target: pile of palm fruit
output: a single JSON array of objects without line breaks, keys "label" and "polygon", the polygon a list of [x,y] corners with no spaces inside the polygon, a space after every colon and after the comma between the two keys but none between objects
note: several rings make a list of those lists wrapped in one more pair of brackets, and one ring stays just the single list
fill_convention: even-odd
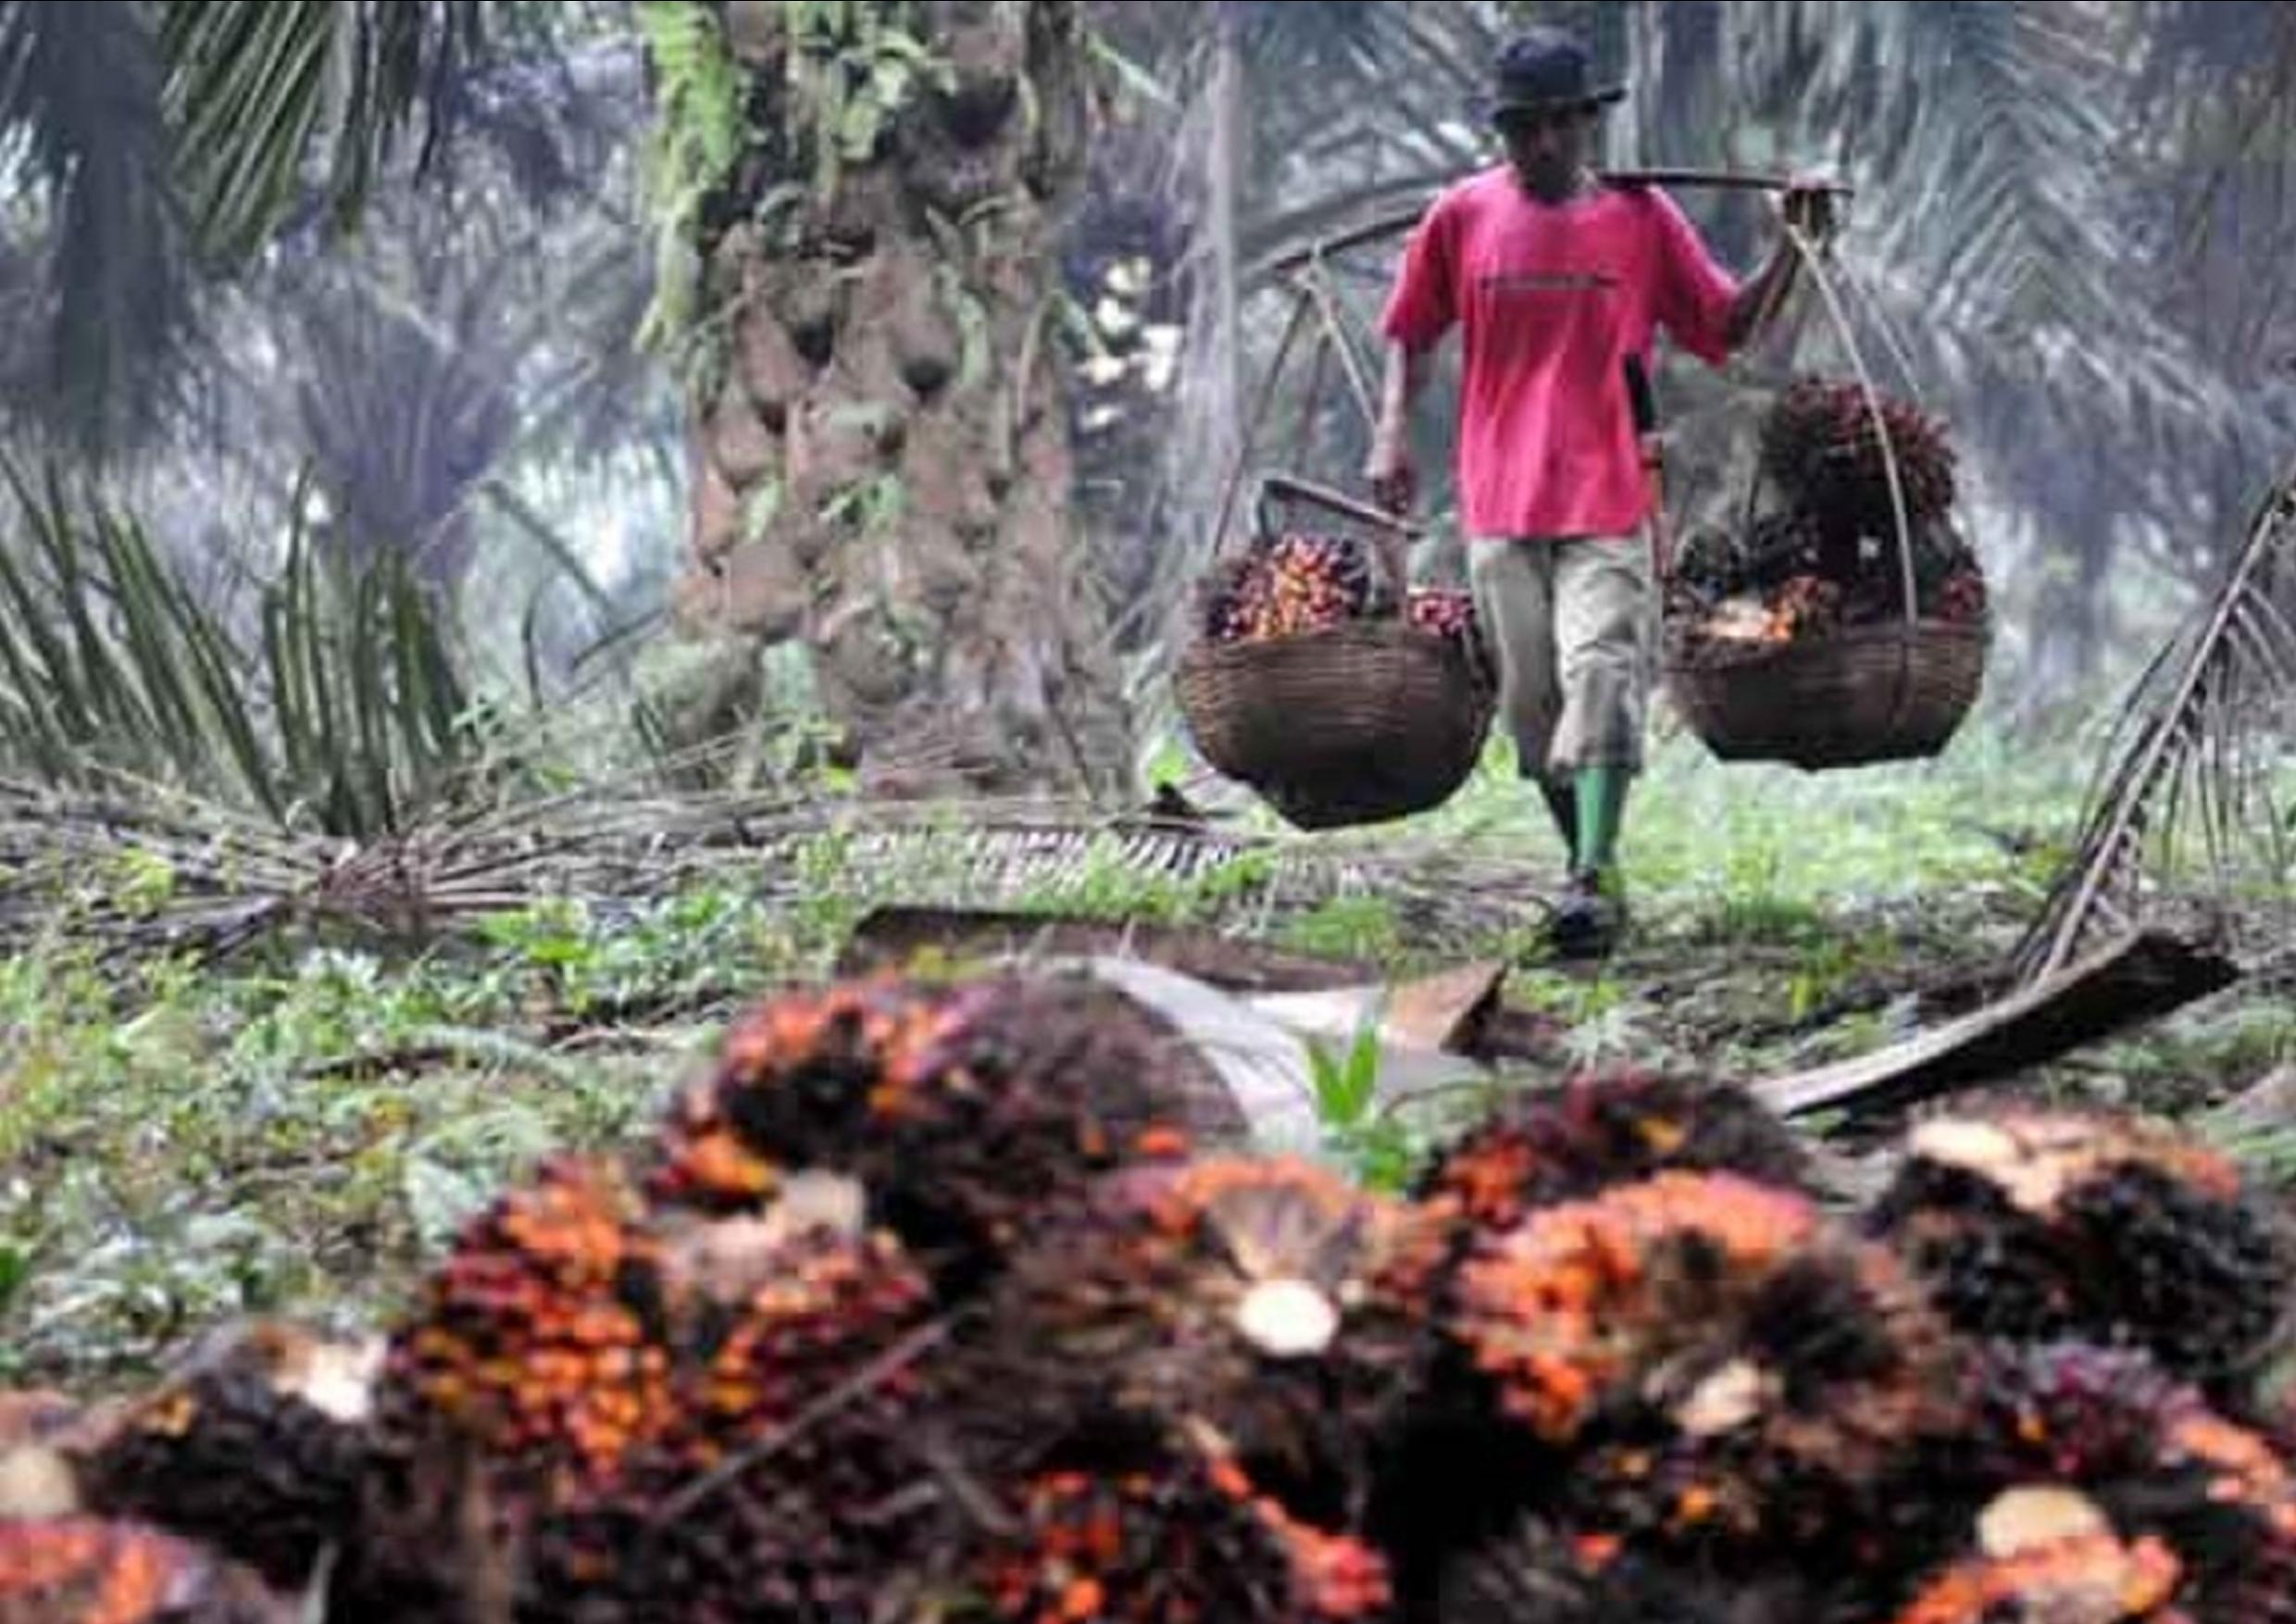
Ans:
[{"label": "pile of palm fruit", "polygon": [[[1899,621],[1905,616],[1905,554],[1910,553],[1915,618],[1974,626],[1989,612],[1985,579],[1977,556],[1954,524],[1955,457],[1942,424],[1910,402],[1880,395],[1878,415],[1861,383],[1803,377],[1783,392],[1762,423],[1758,456],[1766,488],[1778,498],[1741,533],[1703,531],[1687,541],[1667,582],[1666,620],[1677,657],[1728,657],[1769,645],[1820,639],[1844,628]],[[1893,456],[1909,546],[1903,550],[1889,470]]]},{"label": "pile of palm fruit", "polygon": [[[1392,615],[1398,607],[1391,591],[1382,581],[1365,543],[1348,534],[1272,531],[1256,534],[1244,550],[1219,562],[1208,575],[1202,592],[1199,623],[1203,637],[1216,644],[1271,642],[1328,630],[1354,620]],[[1480,646],[1472,594],[1457,589],[1416,584],[1407,589],[1400,608],[1410,624],[1455,641],[1471,653]]]},{"label": "pile of palm fruit", "polygon": [[1676,1078],[1606,1073],[1513,1095],[1394,1194],[1359,1188],[1325,1167],[1206,1142],[1200,1081],[1152,1022],[1124,1020],[1051,971],[924,982],[885,978],[788,993],[752,1008],[630,1156],[553,1160],[470,1222],[379,1351],[340,1350],[275,1327],[228,1339],[143,1397],[87,1411],[41,1393],[0,1404],[0,1619],[256,1620],[301,1592],[343,1619],[1192,1622],[1352,1620],[1691,1624],[2265,1624],[2296,1618],[2296,1480],[2273,1387],[2296,1259],[2270,1198],[2222,1154],[2134,1118],[1996,1103],[1919,1122],[1884,1191],[1855,1206],[1828,1199],[1796,1138],[1741,1091]]}]

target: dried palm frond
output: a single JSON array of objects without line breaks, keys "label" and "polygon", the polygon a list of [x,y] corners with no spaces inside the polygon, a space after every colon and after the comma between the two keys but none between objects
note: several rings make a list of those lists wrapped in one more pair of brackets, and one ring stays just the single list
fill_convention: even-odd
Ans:
[{"label": "dried palm frond", "polygon": [[2261,868],[2264,886],[2286,898],[2290,869],[2286,779],[2276,786],[2271,774],[2286,772],[2286,737],[2296,718],[2296,473],[2282,478],[2256,510],[2229,574],[2190,631],[2163,649],[2120,716],[2111,768],[2084,824],[2078,853],[2013,960],[2020,981],[2028,985],[2064,968],[2101,936],[2125,931],[2139,918],[2190,817],[2198,818],[2206,862],[2221,889],[2229,886],[2242,859]]},{"label": "dried palm frond", "polygon": [[786,788],[668,791],[640,775],[424,823],[360,843],[295,833],[196,795],[109,772],[86,790],[0,781],[0,940],[15,946],[56,921],[54,887],[134,862],[165,863],[170,895],[149,908],[126,910],[106,896],[83,896],[75,925],[125,955],[167,949],[218,956],[268,929],[318,920],[393,933],[427,934],[544,898],[575,898],[605,914],[637,907],[705,882],[734,886],[766,903],[817,896],[830,873],[857,897],[952,906],[1075,908],[1182,904],[1220,921],[1273,927],[1338,898],[1379,896],[1414,937],[1454,940],[1501,930],[1543,901],[1548,878],[1531,864],[1462,853],[1441,842],[1365,843],[1208,829],[1127,817],[1075,800],[808,801]]}]

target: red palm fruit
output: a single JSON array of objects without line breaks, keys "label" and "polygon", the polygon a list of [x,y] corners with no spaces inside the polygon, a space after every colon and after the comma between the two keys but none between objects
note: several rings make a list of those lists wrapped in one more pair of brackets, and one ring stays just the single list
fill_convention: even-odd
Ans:
[{"label": "red palm fruit", "polygon": [[296,1615],[291,1606],[244,1570],[234,1568],[188,1542],[137,1523],[76,1517],[52,1519],[0,1522],[0,1624],[288,1624]]},{"label": "red palm fruit", "polygon": [[1676,1351],[1613,1402],[1561,1488],[1568,1521],[1683,1560],[1695,1554],[1736,1566],[1788,1567],[1814,1544],[1828,1549],[1833,1576],[1885,1594],[1889,1577],[1925,1548],[1930,1528],[1908,1508],[1907,1494],[1941,1443],[1965,1433],[1966,1362],[1959,1344],[1887,1251],[1831,1231],[1812,1240],[1746,1293],[1725,1293],[1705,1322],[1689,1326]]},{"label": "red palm fruit", "polygon": [[1886,426],[1909,523],[1917,524],[1942,515],[1955,500],[1955,456],[1941,422],[1910,402],[1881,395],[1879,426],[1861,383],[1803,377],[1784,391],[1765,419],[1761,432],[1762,467],[1800,507],[1820,518],[1830,528],[1896,533],[1881,428]]},{"label": "red palm fruit", "polygon": [[[2145,1352],[2072,1343],[2033,1344],[1998,1342],[1986,1344],[1970,1383],[1976,1400],[1971,1426],[1940,1453],[1929,1497],[1937,1505],[1981,1505],[2019,1491],[2078,1493],[2087,1515],[2122,1541],[2158,1540],[2177,1563],[2174,1600],[2195,1618],[2241,1618],[2245,1624],[2290,1624],[2296,1611],[2296,1478],[2268,1439],[2215,1413],[2197,1389],[2170,1376]],[[2047,1510],[2052,1503],[2029,1496],[2018,1505]]]},{"label": "red palm fruit", "polygon": [[1513,1092],[1477,1126],[1434,1159],[1417,1183],[1422,1198],[1452,1197],[1473,1226],[1489,1232],[1511,1229],[1535,1208],[1585,1196],[1614,1185],[1640,1181],[1664,1170],[1728,1171],[1777,1188],[1806,1191],[1810,1185],[1809,1158],[1791,1131],[1745,1090],[1701,1080],[1616,1069],[1584,1073],[1556,1088]]},{"label": "red palm fruit", "polygon": [[1185,1447],[1150,1445],[1091,1467],[1055,1467],[1027,1480],[1018,1495],[1017,1528],[992,1542],[977,1560],[979,1581],[995,1618],[1037,1624],[1207,1624],[1210,1620],[1297,1624],[1384,1618],[1389,1598],[1383,1566],[1376,1553],[1354,1538],[1320,1532],[1259,1494],[1234,1463]]},{"label": "red palm fruit", "polygon": [[537,1620],[575,1617],[595,1620],[867,1618],[916,1564],[936,1526],[930,1498],[911,1513],[895,1509],[922,1470],[912,1443],[919,1422],[930,1287],[892,1237],[814,1227],[766,1239],[737,1272],[718,1259],[682,1301],[675,1412],[661,1438],[634,1452],[622,1472],[543,1520],[528,1543],[532,1555],[519,1612]]},{"label": "red palm fruit", "polygon": [[556,1504],[617,1474],[633,1448],[661,1437],[673,1418],[668,1323],[660,1243],[644,1227],[634,1193],[610,1164],[562,1157],[548,1163],[466,1226],[444,1262],[433,1272],[413,1314],[392,1333],[379,1395],[379,1430],[394,1450],[444,1435],[476,1451],[506,1495]]},{"label": "red palm fruit", "polygon": [[[2065,1495],[2056,1509],[2025,1512],[2038,1522],[2058,1518],[2066,1530],[2015,1535],[2009,1548],[1968,1556],[1935,1576],[1890,1619],[1890,1624],[2189,1624],[2204,1616],[2187,1613],[2177,1602],[2182,1566],[2166,1543],[2150,1535],[2125,1542],[2096,1518],[2081,1512],[2078,1496]],[[2015,1500],[1990,1509],[1995,1518],[2020,1508]]]},{"label": "red palm fruit", "polygon": [[1351,537],[1281,533],[1258,536],[1245,552],[1221,561],[1205,580],[1199,613],[1203,634],[1215,643],[1269,641],[1326,630],[1364,615],[1375,603],[1366,548]]},{"label": "red palm fruit", "polygon": [[1461,1268],[1452,1330],[1477,1370],[1492,1381],[1503,1411],[1551,1444],[1571,1444],[1611,1404],[1719,1317],[1735,1314],[1783,1263],[1816,1240],[1822,1220],[1814,1202],[1797,1193],[1766,1187],[1732,1174],[1666,1171],[1641,1182],[1614,1186],[1584,1200],[1539,1208],[1514,1230],[1482,1239]]}]

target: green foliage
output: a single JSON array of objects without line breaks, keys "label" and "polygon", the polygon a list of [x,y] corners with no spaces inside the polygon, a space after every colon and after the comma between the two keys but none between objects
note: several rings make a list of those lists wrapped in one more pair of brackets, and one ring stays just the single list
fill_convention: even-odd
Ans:
[{"label": "green foliage", "polygon": [[1383,963],[1400,957],[1404,948],[1403,925],[1392,901],[1376,893],[1334,896],[1285,925],[1279,938],[1282,944],[1299,952]]},{"label": "green foliage", "polygon": [[200,5],[170,4],[160,8],[167,112],[180,132],[179,162],[202,241],[231,262],[242,261],[264,244],[303,194],[306,160],[316,152],[337,222],[346,222],[364,203],[384,162],[415,117],[485,51],[489,30],[509,7],[478,3],[443,7],[370,0],[224,0]]},{"label": "green foliage", "polygon": [[695,320],[702,270],[694,233],[705,201],[731,181],[745,138],[745,77],[730,52],[715,8],[700,0],[653,0],[631,9],[655,74],[655,113],[650,156],[656,234],[656,291],[640,331],[640,344],[655,347],[685,339]]},{"label": "green foliage", "polygon": [[918,81],[929,78],[953,84],[952,69],[914,32],[914,6],[892,0],[785,0],[781,15],[789,31],[787,133],[792,150],[812,155],[812,188],[817,204],[834,197],[845,167],[870,161],[883,134]]},{"label": "green foliage", "polygon": [[329,946],[256,960],[231,977],[187,974],[156,963],[139,987],[118,987],[69,942],[0,960],[0,1380],[57,1374],[123,1380],[149,1368],[176,1342],[222,1317],[268,1309],[350,1323],[385,1305],[441,1247],[460,1218],[551,1150],[618,1144],[641,1131],[732,1003],[786,974],[818,968],[822,942],[800,943],[785,920],[734,889],[695,888],[652,906],[617,911],[556,901],[494,918],[473,947],[398,961]]},{"label": "green foliage", "polygon": [[855,534],[864,536],[887,534],[897,526],[906,505],[906,492],[897,470],[883,469],[865,477],[826,497],[817,515],[824,523],[842,526]]},{"label": "green foliage", "polygon": [[[969,390],[985,378],[990,362],[989,316],[984,302],[966,285],[955,254],[951,254],[933,266],[937,294],[957,327],[961,347],[955,387],[961,392]],[[958,238],[954,227],[935,233],[948,255],[950,242]]]},{"label": "green foliage", "polygon": [[52,464],[36,486],[11,465],[5,468],[23,528],[14,544],[0,543],[0,756],[55,784],[82,784],[117,775],[168,781],[261,813],[283,825],[361,837],[403,828],[416,812],[465,784],[487,744],[432,604],[396,549],[384,549],[357,575],[324,561],[297,508],[281,575],[262,593],[258,649],[243,649],[221,616],[193,593],[132,518],[91,491],[74,494]]},{"label": "green foliage", "polygon": [[1346,1166],[1356,1181],[1368,1188],[1397,1194],[1406,1188],[1416,1165],[1417,1152],[1404,1125],[1380,1106],[1378,1086],[1380,1052],[1378,1014],[1366,1016],[1343,1057],[1311,1037],[1305,1040],[1317,1118],[1323,1131],[1326,1149]]},{"label": "green foliage", "polygon": [[[268,1309],[358,1328],[388,1311],[473,1206],[552,1149],[626,1147],[745,998],[773,984],[827,975],[862,914],[882,902],[969,904],[1223,927],[1255,939],[1409,958],[1484,956],[1491,941],[1432,935],[1419,909],[1375,890],[1305,908],[1286,887],[1292,850],[1272,846],[1182,879],[1158,869],[1116,839],[1063,835],[1008,868],[995,862],[994,820],[959,809],[888,827],[840,804],[809,812],[804,832],[773,849],[730,856],[725,879],[648,900],[555,870],[531,882],[531,899],[410,956],[281,935],[217,972],[155,956],[124,976],[79,940],[82,914],[165,912],[198,878],[160,851],[75,865],[75,890],[37,947],[0,961],[0,1380],[106,1382],[141,1373],[174,1342],[222,1316]],[[1678,739],[1660,747],[1628,829],[1638,931],[1622,957],[1596,967],[1524,964],[1507,980],[1507,1000],[1548,1019],[1541,1075],[1593,1060],[1687,1066],[1711,1075],[1765,1076],[1888,1040],[1918,987],[1982,965],[2033,898],[2013,882],[2023,857],[1965,827],[1973,817],[2056,829],[2078,804],[2059,761],[2012,758],[1977,735],[1923,771],[1818,779],[1712,771]],[[2213,1104],[2296,1055],[2285,995],[2259,982],[2034,1079],[2033,1087],[2102,1098],[2107,1082],[2146,1104]],[[1385,1098],[1375,1019],[1306,1051],[1321,1154],[1369,1186],[1404,1188],[1443,1119],[1466,1118],[1484,1097],[1480,1084]],[[1543,850],[1535,794],[1494,772],[1429,824],[1436,844]],[[2263,1161],[2283,1178],[2296,1166],[2288,1135],[2264,1135]],[[1379,829],[1365,846],[1389,852],[1418,831]]]}]

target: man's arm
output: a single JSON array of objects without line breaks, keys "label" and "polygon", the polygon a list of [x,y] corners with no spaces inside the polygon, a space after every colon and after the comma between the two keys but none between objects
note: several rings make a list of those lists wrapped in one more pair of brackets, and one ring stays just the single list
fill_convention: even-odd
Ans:
[{"label": "man's arm", "polygon": [[1385,348],[1386,365],[1379,418],[1374,431],[1366,473],[1374,499],[1390,511],[1399,514],[1408,511],[1416,495],[1416,472],[1410,442],[1411,409],[1425,385],[1430,368],[1432,346],[1415,350],[1398,341],[1390,340]]}]

